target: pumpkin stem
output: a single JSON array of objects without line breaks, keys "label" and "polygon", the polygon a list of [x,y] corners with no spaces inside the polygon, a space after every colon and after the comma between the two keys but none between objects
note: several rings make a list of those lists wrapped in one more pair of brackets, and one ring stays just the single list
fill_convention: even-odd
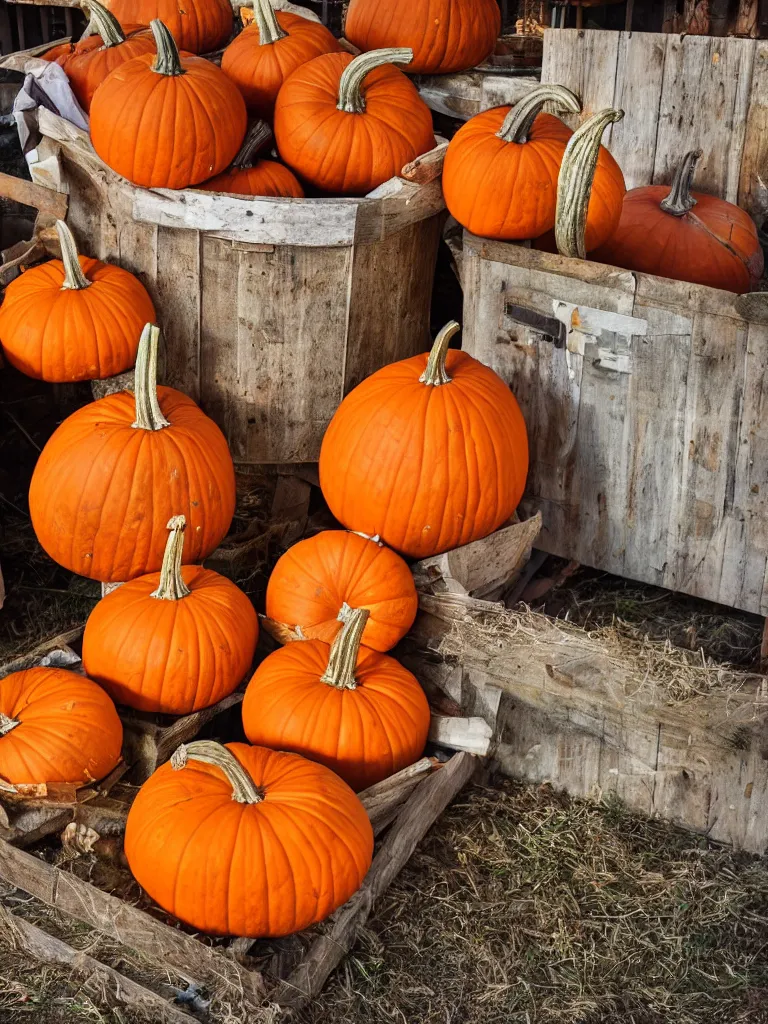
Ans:
[{"label": "pumpkin stem", "polygon": [[234,160],[232,166],[241,169],[248,169],[254,166],[258,154],[272,138],[272,132],[268,124],[264,121],[256,121],[248,132],[241,148]]},{"label": "pumpkin stem", "polygon": [[63,220],[56,220],[56,228],[60,244],[62,261],[64,268],[64,279],[61,290],[82,290],[90,286],[92,282],[87,279],[80,264],[78,252],[74,238],[70,230]]},{"label": "pumpkin stem", "polygon": [[158,53],[152,65],[152,70],[157,73],[168,76],[178,76],[186,73],[182,67],[178,48],[170,31],[159,19],[155,19],[150,22],[150,28],[153,34]]},{"label": "pumpkin stem", "polygon": [[506,142],[521,144],[527,142],[532,125],[546,103],[552,103],[559,112],[580,113],[581,107],[579,99],[571,90],[559,85],[542,85],[530,91],[508,113],[496,137]]},{"label": "pumpkin stem", "polygon": [[698,203],[690,193],[692,181],[698,161],[702,155],[702,149],[687,152],[678,168],[673,180],[670,192],[666,198],[660,202],[660,206],[663,211],[678,217],[683,216]]},{"label": "pumpkin stem", "polygon": [[171,518],[166,526],[170,532],[165,548],[158,587],[150,596],[155,599],[176,601],[188,596],[191,592],[184,582],[181,569],[186,519],[182,514]]},{"label": "pumpkin stem", "polygon": [[603,134],[608,124],[620,121],[625,116],[622,110],[606,109],[589,117],[569,140],[562,161],[559,174],[555,229],[557,249],[561,255],[582,259],[586,259],[585,231],[590,198]]},{"label": "pumpkin stem", "polygon": [[447,373],[445,364],[450,341],[456,333],[461,330],[460,324],[455,321],[451,321],[440,331],[435,340],[429,355],[426,367],[419,379],[421,383],[431,386],[438,386],[449,383],[453,380]]},{"label": "pumpkin stem", "polygon": [[134,386],[136,418],[132,426],[137,429],[158,430],[171,426],[163,415],[159,405],[157,394],[157,361],[160,330],[156,325],[146,324],[142,332],[138,349],[135,368],[135,382]]},{"label": "pumpkin stem", "polygon": [[88,7],[90,14],[89,24],[94,32],[100,35],[105,49],[125,42],[126,38],[118,21],[112,13],[95,0],[88,0]]},{"label": "pumpkin stem", "polygon": [[185,745],[180,745],[171,757],[171,764],[173,771],[183,770],[191,759],[217,767],[222,771],[232,788],[232,799],[236,802],[244,804],[258,804],[264,800],[265,794],[256,785],[244,767],[227,747],[214,741],[206,740],[198,740]]},{"label": "pumpkin stem", "polygon": [[343,617],[340,611],[339,618],[344,624],[331,645],[327,669],[321,678],[322,682],[342,690],[347,689],[354,690],[357,686],[355,678],[356,663],[363,633],[370,614],[369,610],[364,608],[356,609],[348,608]]},{"label": "pumpkin stem", "polygon": [[20,725],[20,722],[0,712],[0,737],[4,736]]},{"label": "pumpkin stem", "polygon": [[287,32],[283,30],[278,21],[276,13],[269,0],[253,0],[254,22],[258,29],[260,45],[271,45],[288,36]]},{"label": "pumpkin stem", "polygon": [[413,50],[409,48],[386,48],[363,53],[353,59],[344,70],[340,78],[337,109],[350,113],[365,113],[366,106],[362,91],[363,82],[367,75],[376,68],[388,64],[409,64],[413,59]]}]

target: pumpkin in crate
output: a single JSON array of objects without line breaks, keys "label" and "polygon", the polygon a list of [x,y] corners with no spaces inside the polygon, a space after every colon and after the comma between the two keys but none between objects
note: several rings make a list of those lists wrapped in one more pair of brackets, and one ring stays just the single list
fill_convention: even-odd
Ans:
[{"label": "pumpkin in crate", "polygon": [[266,599],[266,615],[275,622],[298,632],[301,637],[331,643],[341,628],[342,609],[365,608],[370,612],[362,639],[364,645],[378,651],[387,651],[396,645],[410,629],[418,609],[418,598],[411,570],[402,558],[379,542],[347,531],[327,530],[299,542],[282,555],[269,578]]},{"label": "pumpkin in crate", "polygon": [[126,581],[162,568],[169,518],[183,513],[190,528],[183,552],[186,563],[197,563],[212,552],[227,533],[235,507],[235,483],[233,462],[224,435],[190,398],[171,388],[156,386],[156,374],[159,328],[148,324],[142,334],[136,365],[135,393],[124,392],[107,396],[76,411],[59,426],[42,450],[33,474],[28,498],[32,523],[41,546],[56,561],[74,573],[104,582]]},{"label": "pumpkin in crate", "polygon": [[196,566],[181,566],[186,518],[177,515],[168,522],[169,536],[161,572],[139,577],[112,591],[97,604],[88,618],[83,639],[83,662],[87,675],[104,687],[117,703],[150,712],[184,715],[214,705],[235,690],[251,666],[258,636],[258,619],[250,600],[234,583],[215,572]]},{"label": "pumpkin in crate", "polygon": [[342,780],[325,768],[301,757],[236,742],[223,746],[211,741],[196,741],[178,749],[169,763],[162,765],[141,788],[128,814],[124,849],[131,870],[140,885],[163,909],[197,930],[214,935],[277,937],[299,931],[326,918],[358,890],[370,866],[373,848],[373,830],[361,801]]},{"label": "pumpkin in crate", "polygon": [[293,173],[278,161],[259,157],[259,152],[272,139],[272,132],[265,122],[259,121],[252,126],[240,151],[229,169],[199,186],[204,190],[253,196],[293,198],[303,198],[304,191]]},{"label": "pumpkin in crate", "polygon": [[63,259],[49,261],[26,271],[8,285],[0,311],[0,339],[4,354],[12,365],[30,377],[60,383],[110,377],[129,369],[135,361],[140,335],[144,324],[155,319],[155,311],[148,293],[136,277],[124,269],[79,255],[71,232],[62,220],[56,224]]},{"label": "pumpkin in crate", "polygon": [[96,152],[107,165],[134,184],[145,187],[179,189],[200,183],[225,170],[239,150],[247,128],[247,116],[243,99],[231,81],[210,61],[188,54],[180,55],[171,34],[162,22],[155,20],[151,25],[158,52],[135,57],[114,70],[94,95],[90,113],[91,140]]},{"label": "pumpkin in crate", "polygon": [[[122,24],[133,23],[148,25],[154,20],[161,20],[168,28],[179,48],[195,54],[208,53],[222,47],[232,35],[234,25],[233,10],[227,0],[186,0],[182,3],[177,0],[107,0],[106,5]],[[199,87],[203,90],[207,87],[201,82]]]},{"label": "pumpkin in crate", "polygon": [[0,780],[13,785],[26,785],[64,783],[79,786],[101,780],[117,766],[121,758],[122,726],[112,700],[98,685],[83,676],[61,668],[35,667],[8,675],[0,681]]},{"label": "pumpkin in crate", "polygon": [[323,54],[341,51],[341,47],[330,31],[323,25],[287,11],[276,12],[268,0],[253,0],[254,24],[244,29],[225,49],[221,63],[222,70],[234,83],[243,95],[249,112],[257,117],[272,119],[276,98],[283,83],[298,67]]},{"label": "pumpkin in crate", "polygon": [[332,419],[322,443],[319,466],[321,488],[332,513],[346,528],[377,537],[406,556],[421,559],[481,539],[496,530],[512,516],[523,494],[528,467],[528,441],[522,413],[509,388],[495,372],[465,353],[447,349],[451,338],[461,327],[452,321],[439,333],[431,352],[391,364],[371,375],[345,397]]},{"label": "pumpkin in crate", "polygon": [[501,15],[497,0],[386,0],[351,0],[345,20],[345,34],[347,39],[360,49],[366,51],[386,47],[408,47],[414,51],[414,59],[408,71],[417,74],[440,74],[470,70],[493,53],[501,28]]},{"label": "pumpkin in crate", "polygon": [[94,49],[102,44],[97,36],[90,36],[80,40],[77,45],[70,40],[53,46],[43,54],[39,54],[39,59],[51,62],[56,62],[62,57],[67,57],[73,53],[76,45],[84,48],[86,43],[90,44],[90,48]]},{"label": "pumpkin in crate", "polygon": [[243,727],[251,743],[302,754],[332,769],[356,791],[367,788],[414,762],[422,754],[430,726],[430,712],[426,697],[416,678],[392,657],[360,646],[369,613],[366,608],[348,609],[342,628],[330,646],[318,640],[298,641],[276,650],[262,662],[248,685],[243,705]]},{"label": "pumpkin in crate", "polygon": [[672,186],[651,185],[633,189],[626,195],[618,228],[605,244],[591,253],[593,260],[632,270],[740,293],[750,291],[762,277],[764,266],[763,253],[754,222],[745,211],[726,201],[704,193],[690,191],[697,162],[701,155],[701,150],[687,153],[676,172]]},{"label": "pumpkin in crate", "polygon": [[295,71],[281,88],[275,109],[274,128],[279,151],[283,160],[303,179],[322,191],[346,195],[364,195],[399,173],[403,166],[435,146],[431,112],[407,77],[392,64],[409,62],[413,54],[408,49],[389,49],[365,53],[355,58],[346,53],[331,53],[316,58]]},{"label": "pumpkin in crate", "polygon": [[[71,54],[59,56],[57,62],[64,68],[75,96],[85,111],[89,111],[93,94],[111,71],[134,57],[155,52],[155,46],[152,34],[143,26],[126,26],[125,30],[111,13],[94,0],[88,0],[91,23],[98,31],[98,36],[88,38],[75,46]],[[97,40],[97,46],[90,45],[93,38]]]}]

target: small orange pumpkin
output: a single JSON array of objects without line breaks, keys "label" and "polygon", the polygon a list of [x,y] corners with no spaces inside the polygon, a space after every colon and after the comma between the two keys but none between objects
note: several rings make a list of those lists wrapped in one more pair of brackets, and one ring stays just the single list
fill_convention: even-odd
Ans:
[{"label": "small orange pumpkin", "polygon": [[[115,17],[95,0],[88,0],[91,22],[98,31],[98,36],[90,37],[75,46],[72,53],[58,56],[57,63],[64,68],[75,96],[85,111],[89,111],[93,94],[110,72],[132,58],[143,54],[154,53],[155,47],[152,35],[144,26],[127,26],[124,31]],[[90,45],[93,38],[101,41],[97,46]]]},{"label": "small orange pumpkin", "polygon": [[439,333],[431,352],[391,364],[371,375],[346,396],[334,415],[322,443],[319,466],[321,488],[332,513],[346,528],[377,537],[408,557],[423,558],[481,539],[496,530],[513,514],[523,494],[528,466],[528,445],[525,425],[517,401],[499,375],[465,353],[447,349],[451,338],[461,328],[453,321]]},{"label": "small orange pumpkin", "polygon": [[232,34],[234,25],[233,9],[227,0],[186,0],[182,3],[177,0],[107,0],[106,5],[122,24],[133,23],[148,25],[155,19],[162,21],[168,28],[180,49],[196,54],[209,53],[223,46]]},{"label": "small orange pumpkin", "polygon": [[87,675],[101,685],[117,702],[143,711],[182,715],[214,705],[236,689],[251,666],[258,636],[258,619],[250,600],[234,583],[215,572],[196,566],[181,567],[186,519],[177,515],[168,522],[169,536],[161,572],[139,577],[112,591],[97,604],[88,618],[83,639],[83,662]]},{"label": "small orange pumpkin", "polygon": [[409,49],[391,49],[362,54],[354,59],[348,53],[333,53],[318,57],[298,69],[285,82],[278,95],[274,119],[275,135],[281,157],[300,177],[322,191],[346,195],[364,195],[401,172],[402,167],[435,146],[431,112],[409,80],[393,63],[407,63],[413,55]]},{"label": "small orange pumpkin", "polygon": [[94,95],[90,113],[91,141],[96,152],[108,166],[134,184],[150,188],[181,189],[204,181],[224,170],[240,149],[247,126],[247,116],[243,99],[234,85],[212,62],[189,54],[180,55],[172,36],[162,21],[153,20],[150,26],[157,46],[157,54],[137,56],[115,69]]},{"label": "small orange pumpkin", "polygon": [[0,778],[11,785],[26,785],[62,783],[84,785],[100,780],[110,773],[120,761],[122,742],[122,725],[112,701],[102,689],[87,678],[60,668],[36,667],[8,675],[0,681]]},{"label": "small orange pumpkin", "polygon": [[275,12],[269,0],[253,0],[254,23],[238,35],[225,50],[221,62],[222,71],[230,78],[240,91],[251,114],[260,118],[271,119],[280,87],[293,71],[321,54],[341,51],[341,47],[330,31],[323,25],[286,11]]},{"label": "small orange pumpkin", "polygon": [[248,685],[243,705],[243,727],[251,743],[299,753],[332,769],[356,791],[369,787],[414,762],[422,754],[430,724],[430,710],[424,693],[416,678],[393,658],[359,645],[370,613],[365,609],[349,609],[342,629],[330,647],[318,640],[298,641],[276,650],[262,662]]},{"label": "small orange pumpkin", "polygon": [[89,36],[85,39],[81,39],[77,44],[70,40],[62,43],[56,44],[44,53],[40,55],[39,59],[45,60],[51,62],[57,62],[60,57],[66,57],[71,55],[74,51],[76,46],[82,47],[85,51],[86,47],[94,49],[101,45],[101,39],[97,36]]},{"label": "small orange pumpkin", "polygon": [[253,125],[247,136],[242,148],[229,169],[199,186],[203,190],[254,196],[293,198],[303,198],[304,191],[293,173],[282,164],[274,160],[258,158],[258,153],[273,136],[266,122],[261,121]]},{"label": "small orange pumpkin", "polygon": [[619,227],[603,246],[592,251],[591,258],[596,261],[637,271],[741,293],[751,290],[761,278],[764,270],[764,257],[754,222],[746,212],[722,199],[699,192],[691,192],[692,179],[701,150],[687,153],[678,169],[671,187],[654,185],[634,189],[625,196]]},{"label": "small orange pumpkin", "polygon": [[234,742],[225,746],[208,741],[196,741],[180,748],[142,787],[127,816],[125,854],[136,880],[162,908],[194,928],[209,934],[275,938],[299,931],[326,918],[358,890],[370,866],[373,848],[373,829],[361,802],[342,780],[320,765],[294,755]]},{"label": "small orange pumpkin", "polygon": [[362,639],[364,645],[378,651],[387,651],[396,645],[412,626],[418,607],[418,596],[410,569],[401,557],[377,541],[347,531],[327,530],[299,542],[286,551],[278,561],[269,579],[266,598],[266,610],[268,618],[299,632],[301,637],[331,643],[341,628],[342,609],[366,608],[370,613]]},{"label": "small orange pumpkin", "polygon": [[145,323],[155,320],[155,311],[150,297],[138,279],[124,269],[79,255],[71,232],[62,220],[56,224],[63,259],[49,261],[25,272],[7,286],[0,312],[0,340],[5,356],[12,365],[30,377],[60,383],[110,377],[129,369],[135,362],[141,331]]},{"label": "small orange pumpkin", "polygon": [[104,582],[123,581],[161,569],[167,537],[167,521],[179,511],[190,526],[184,554],[187,562],[198,563],[218,546],[229,528],[235,507],[235,482],[233,462],[224,435],[190,398],[173,389],[155,385],[159,328],[147,324],[142,335],[136,362],[135,393],[124,392],[107,396],[76,411],[58,427],[40,454],[30,485],[29,504],[32,523],[41,546],[56,561],[72,572]]}]

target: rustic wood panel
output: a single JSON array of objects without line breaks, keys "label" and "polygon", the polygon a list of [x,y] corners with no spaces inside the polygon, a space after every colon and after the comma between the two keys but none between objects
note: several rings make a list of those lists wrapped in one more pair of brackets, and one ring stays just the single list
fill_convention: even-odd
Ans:
[{"label": "rustic wood panel", "polygon": [[201,237],[198,231],[178,231],[157,226],[156,249],[156,278],[151,291],[163,332],[165,359],[164,383],[185,392],[197,402],[201,400],[200,374],[201,370],[201,291],[200,287],[201,265]]}]

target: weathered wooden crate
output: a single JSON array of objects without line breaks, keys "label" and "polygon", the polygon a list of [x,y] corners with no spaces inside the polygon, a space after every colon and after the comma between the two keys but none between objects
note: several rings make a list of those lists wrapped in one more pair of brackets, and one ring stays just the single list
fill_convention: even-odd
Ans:
[{"label": "weathered wooden crate", "polygon": [[95,154],[86,133],[42,107],[38,119],[42,139],[32,171],[37,182],[69,195],[69,222],[82,249],[90,255],[116,263],[137,274],[152,294],[165,339],[165,382],[192,396],[222,426],[236,463],[305,463],[317,460],[323,433],[341,398],[361,380],[386,363],[424,351],[428,344],[430,303],[443,208],[439,162],[406,171],[426,183],[394,178],[363,199],[253,199],[194,190],[173,191],[139,189],[113,173]]}]

